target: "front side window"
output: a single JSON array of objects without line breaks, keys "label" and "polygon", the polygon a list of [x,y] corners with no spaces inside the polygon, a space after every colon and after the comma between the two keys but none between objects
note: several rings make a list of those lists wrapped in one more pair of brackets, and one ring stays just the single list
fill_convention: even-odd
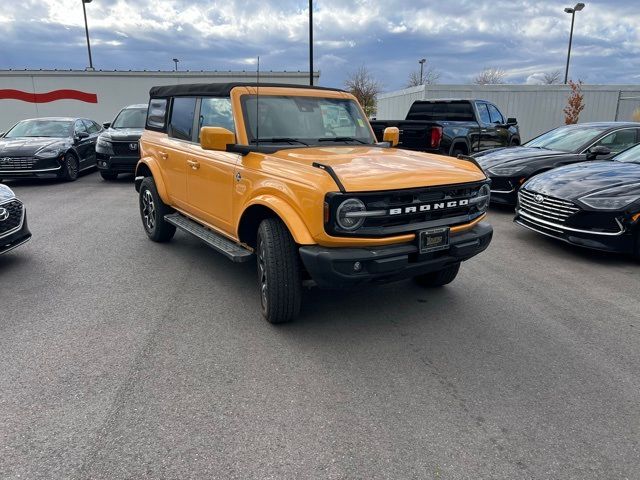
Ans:
[{"label": "front side window", "polygon": [[622,152],[616,156],[613,160],[621,162],[632,163],[640,163],[640,145],[628,149]]},{"label": "front side window", "polygon": [[606,130],[606,127],[584,127],[572,125],[557,128],[541,135],[524,144],[527,147],[540,148],[568,152],[576,152],[590,141],[594,140]]},{"label": "front side window", "polygon": [[144,128],[145,122],[147,115],[147,108],[127,108],[120,111],[120,112],[112,123],[111,128],[116,129],[128,129],[126,128],[139,129]]},{"label": "front side window", "polygon": [[171,113],[171,118],[169,124],[169,136],[177,139],[189,141],[193,140],[193,127],[195,114],[196,98],[190,97],[175,97],[173,101]]},{"label": "front side window", "polygon": [[504,124],[504,120],[501,114],[497,108],[493,105],[491,104],[487,104],[487,107],[489,112],[491,123],[498,124]]},{"label": "front side window", "polygon": [[491,119],[487,108],[487,104],[483,103],[479,103],[475,105],[477,105],[478,113],[482,124],[489,124],[491,123]]},{"label": "front side window", "polygon": [[289,139],[285,143],[301,143],[321,145],[330,142],[372,144],[376,142],[368,123],[357,103],[353,100],[316,97],[278,96],[260,96],[258,102],[255,95],[244,95],[242,100],[245,122],[250,143],[256,143],[259,134],[259,141],[277,141],[277,139]]},{"label": "front side window", "polygon": [[89,120],[83,120],[83,122],[89,134],[97,133],[100,129],[98,125],[93,122]]},{"label": "front side window", "polygon": [[[230,98],[202,98],[201,102],[199,122],[199,127],[209,126],[225,128],[231,132],[235,132],[235,127],[232,110],[231,102]],[[199,138],[199,131],[198,133],[198,140]]]},{"label": "front side window", "polygon": [[77,120],[75,123],[74,129],[74,133],[77,134],[81,132],[88,133],[87,129],[83,122],[81,120]]},{"label": "front side window", "polygon": [[33,137],[71,137],[73,132],[73,122],[60,120],[39,120],[29,120],[21,121],[5,134],[4,138]]},{"label": "front side window", "polygon": [[603,146],[609,148],[612,153],[617,153],[630,147],[637,143],[636,137],[637,129],[624,129],[609,134],[605,136],[593,146]]}]

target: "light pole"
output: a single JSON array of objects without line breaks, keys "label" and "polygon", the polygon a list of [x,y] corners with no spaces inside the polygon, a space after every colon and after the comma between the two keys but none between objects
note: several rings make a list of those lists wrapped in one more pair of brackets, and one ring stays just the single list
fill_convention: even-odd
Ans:
[{"label": "light pole", "polygon": [[309,66],[310,70],[309,74],[310,76],[309,78],[310,86],[313,86],[314,82],[313,71],[313,12],[312,14],[313,6],[313,1],[309,0]]},{"label": "light pole", "polygon": [[174,71],[178,72],[178,65],[179,59],[175,58],[173,58],[173,61],[175,65],[174,67]]},{"label": "light pole", "polygon": [[572,8],[569,7],[564,9],[564,12],[572,15],[570,34],[568,50],[566,66],[564,84],[567,84],[568,80],[568,75],[570,59],[572,43],[573,29],[574,29],[575,13],[582,10],[586,5],[583,3],[578,3]]},{"label": "light pole", "polygon": [[89,62],[89,67],[86,69],[92,71],[94,70],[92,61],[92,57],[90,43],[88,26],[86,10],[85,5],[86,3],[90,3],[93,1],[91,0],[82,0],[83,11],[85,24],[86,37],[88,50]]},{"label": "light pole", "polygon": [[426,63],[426,60],[427,59],[423,58],[418,62],[420,65],[420,85],[422,85],[424,84],[423,73],[424,64]]}]

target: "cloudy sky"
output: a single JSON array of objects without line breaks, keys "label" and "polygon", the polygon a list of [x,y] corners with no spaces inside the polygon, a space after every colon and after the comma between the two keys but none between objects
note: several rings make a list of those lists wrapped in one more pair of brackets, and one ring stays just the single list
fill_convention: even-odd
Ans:
[{"label": "cloudy sky", "polygon": [[[404,87],[409,73],[423,56],[441,74],[440,83],[468,83],[483,67],[496,67],[506,70],[508,83],[534,83],[543,73],[564,69],[571,16],[562,11],[573,2],[542,0],[345,0],[315,0],[314,7],[316,69],[321,69],[321,85],[342,86],[348,72],[364,63],[388,91]],[[95,68],[103,69],[172,69],[172,58],[179,57],[181,70],[251,70],[255,68],[255,57],[260,54],[262,68],[269,70],[308,70],[308,25],[307,0],[94,0],[87,7]],[[0,11],[0,69],[44,68],[82,69],[88,65],[80,0],[5,0]],[[640,9],[637,0],[599,0],[586,2],[586,8],[577,14],[570,76],[588,83],[640,83]]]}]

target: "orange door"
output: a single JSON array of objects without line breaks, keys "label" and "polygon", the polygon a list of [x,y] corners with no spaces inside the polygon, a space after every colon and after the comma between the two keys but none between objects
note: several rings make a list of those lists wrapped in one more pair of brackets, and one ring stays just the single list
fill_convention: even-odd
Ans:
[{"label": "orange door", "polygon": [[157,153],[156,157],[161,167],[162,174],[165,180],[165,185],[173,206],[180,208],[186,208],[188,204],[187,191],[187,155],[190,144],[179,140],[164,136],[157,146]]}]

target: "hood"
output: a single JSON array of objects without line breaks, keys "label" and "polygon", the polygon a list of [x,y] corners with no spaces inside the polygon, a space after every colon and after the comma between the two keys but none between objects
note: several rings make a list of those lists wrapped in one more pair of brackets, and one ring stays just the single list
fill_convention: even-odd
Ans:
[{"label": "hood", "polygon": [[99,136],[110,138],[114,141],[135,141],[139,140],[144,130],[143,128],[137,128],[115,129],[110,128],[103,133]]},{"label": "hood", "polygon": [[538,161],[543,162],[551,159],[555,160],[563,156],[575,158],[576,154],[560,151],[521,146],[504,148],[488,150],[474,155],[480,165],[486,170],[498,166],[523,166],[527,165],[533,161]]},{"label": "hood", "polygon": [[609,188],[627,184],[636,184],[640,182],[640,164],[611,161],[592,161],[562,167],[537,175],[522,186],[528,190],[554,197],[573,201],[585,195]]},{"label": "hood", "polygon": [[21,157],[34,156],[37,152],[45,147],[58,145],[61,147],[66,146],[71,144],[71,139],[62,138],[40,137],[20,137],[16,138],[0,138],[0,157]]},{"label": "hood", "polygon": [[395,149],[365,146],[347,147],[324,147],[280,150],[269,157],[311,166],[315,163],[331,166],[347,191],[354,192],[401,189],[432,186],[458,184],[485,180],[486,176],[478,167],[471,162],[450,157],[432,154]]}]

